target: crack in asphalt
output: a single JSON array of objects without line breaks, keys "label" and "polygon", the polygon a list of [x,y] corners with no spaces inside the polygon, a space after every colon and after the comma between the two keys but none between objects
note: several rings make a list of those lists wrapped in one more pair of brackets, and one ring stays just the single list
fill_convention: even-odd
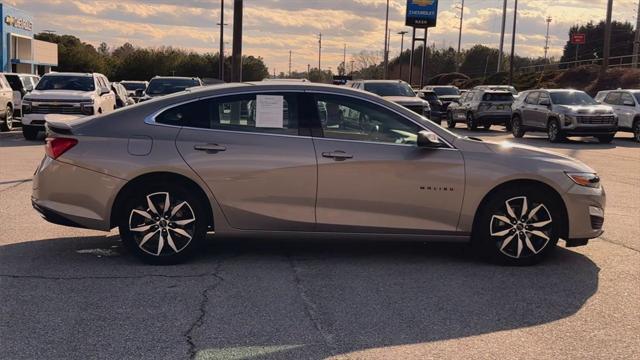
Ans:
[{"label": "crack in asphalt", "polygon": [[13,185],[11,185],[1,190],[0,191],[1,192],[3,192],[12,189],[21,185],[32,181],[32,179],[21,179],[23,180],[9,181],[0,183],[0,185],[4,185],[6,184],[13,183]]},{"label": "crack in asphalt", "polygon": [[322,337],[326,347],[327,347],[332,355],[336,355],[338,352],[338,347],[335,341],[333,334],[329,333],[322,325],[320,317],[318,314],[317,306],[308,295],[302,283],[302,280],[300,276],[300,270],[292,256],[289,254],[285,254],[293,271],[294,278],[294,282],[298,291],[298,293],[303,303],[305,313],[312,323],[314,327]]},{"label": "crack in asphalt", "polygon": [[193,332],[202,326],[204,319],[207,314],[206,308],[209,302],[209,298],[208,293],[213,290],[221,284],[224,280],[219,276],[215,274],[210,274],[219,280],[216,283],[204,289],[201,293],[201,301],[198,309],[199,313],[198,317],[196,319],[184,333],[183,335],[185,338],[188,345],[188,353],[189,359],[195,359],[197,352],[197,346],[193,338]]},{"label": "crack in asphalt", "polygon": [[640,254],[640,250],[634,248],[619,242],[614,241],[608,238],[601,236],[599,238],[609,243],[620,246],[627,249],[631,250],[635,252],[639,252]]}]

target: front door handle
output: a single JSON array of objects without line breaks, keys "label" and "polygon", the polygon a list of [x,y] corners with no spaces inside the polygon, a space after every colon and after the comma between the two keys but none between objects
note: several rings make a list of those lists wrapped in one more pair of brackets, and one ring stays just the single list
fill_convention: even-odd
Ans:
[{"label": "front door handle", "polygon": [[343,151],[337,150],[338,151],[328,152],[324,152],[323,151],[322,156],[326,158],[332,158],[337,161],[353,158],[353,155],[348,154]]},{"label": "front door handle", "polygon": [[205,151],[211,153],[215,153],[223,151],[227,150],[226,149],[226,147],[221,145],[215,144],[199,144],[194,146],[194,149],[200,151]]}]

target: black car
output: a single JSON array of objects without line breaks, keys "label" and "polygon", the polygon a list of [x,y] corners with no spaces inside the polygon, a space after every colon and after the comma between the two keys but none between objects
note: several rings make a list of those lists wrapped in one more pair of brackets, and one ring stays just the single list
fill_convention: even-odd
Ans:
[{"label": "black car", "polygon": [[431,90],[416,90],[417,95],[428,102],[430,106],[431,110],[431,117],[434,119],[441,119],[446,118],[446,108],[443,103],[435,92]]},{"label": "black car", "polygon": [[148,100],[155,97],[167,95],[186,90],[187,88],[203,86],[200,79],[196,77],[164,77],[156,76],[150,80],[149,84],[143,94],[139,94],[143,92],[137,90],[136,95],[142,95],[139,100],[140,102]]}]

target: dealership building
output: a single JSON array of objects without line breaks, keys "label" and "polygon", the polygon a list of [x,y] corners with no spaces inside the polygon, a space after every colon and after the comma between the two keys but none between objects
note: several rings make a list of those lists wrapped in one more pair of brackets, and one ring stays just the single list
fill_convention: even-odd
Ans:
[{"label": "dealership building", "polygon": [[29,13],[12,7],[0,2],[1,33],[0,42],[1,72],[9,72],[43,74],[48,72],[58,64],[58,51],[57,44],[34,39],[34,25],[33,18]]}]

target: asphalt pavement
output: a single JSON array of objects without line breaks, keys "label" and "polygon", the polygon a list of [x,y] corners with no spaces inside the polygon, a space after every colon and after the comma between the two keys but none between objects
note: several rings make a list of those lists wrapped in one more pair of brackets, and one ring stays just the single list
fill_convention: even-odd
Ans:
[{"label": "asphalt pavement", "polygon": [[606,146],[583,139],[552,145],[539,135],[514,140],[498,126],[494,131],[472,132],[476,136],[493,141],[509,140],[569,154],[598,170],[608,195],[604,235],[579,248],[561,248],[540,266],[517,268],[482,263],[465,245],[354,241],[286,241],[251,239],[235,240],[212,238],[204,252],[188,264],[165,267],[143,265],[123,249],[116,231],[108,233],[55,226],[44,221],[30,208],[31,177],[43,155],[42,143],[24,141],[18,132],[0,134],[0,359],[456,359],[467,358],[494,359],[640,359],[640,146],[625,133]]}]

